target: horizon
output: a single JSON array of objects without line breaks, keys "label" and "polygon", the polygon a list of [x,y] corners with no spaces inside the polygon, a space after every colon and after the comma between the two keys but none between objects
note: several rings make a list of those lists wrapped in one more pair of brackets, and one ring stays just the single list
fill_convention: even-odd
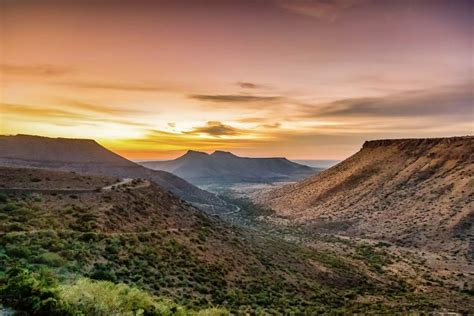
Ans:
[{"label": "horizon", "polygon": [[473,134],[473,126],[472,1],[462,0],[449,2],[440,0],[401,1],[345,0],[336,1],[276,0],[247,1],[201,0],[192,2],[132,0],[108,1],[46,0],[41,2],[1,0],[2,14],[0,77],[0,134],[26,134],[53,137],[93,139],[105,147],[133,161],[174,159],[188,150],[207,152],[217,150],[228,151],[243,157],[283,157],[293,160],[342,160],[357,152],[366,140],[385,139],[446,137]]},{"label": "horizon", "polygon": [[[140,159],[135,159],[127,157],[101,143],[95,139],[91,138],[81,138],[59,137],[53,137],[40,135],[22,134],[0,134],[0,137],[5,136],[9,137],[20,136],[57,139],[77,140],[88,141],[94,141],[100,146],[131,161],[136,162],[167,161],[179,158],[190,152],[194,152],[203,153],[209,155],[218,152],[230,153],[241,158],[284,158],[297,163],[304,164],[304,161],[309,162],[340,162],[357,153],[357,150],[348,156],[341,159],[324,159],[302,158],[289,158],[285,156],[244,156],[230,150],[217,149],[204,151],[189,149],[181,151],[175,156],[163,159],[158,158]],[[374,139],[366,140],[361,144],[359,150],[362,149],[365,142],[392,140],[427,139],[442,139],[474,137],[474,135],[468,134],[464,135],[454,135],[442,137],[413,138],[408,137],[403,139],[397,138]]]},{"label": "horizon", "polygon": [[395,138],[367,139],[361,144],[359,149],[348,156],[341,159],[324,159],[302,158],[290,158],[283,156],[244,156],[230,150],[217,149],[211,150],[200,150],[188,149],[178,152],[178,155],[163,159],[158,158],[140,159],[135,159],[124,156],[121,153],[110,148],[93,138],[84,138],[54,137],[40,135],[22,134],[0,134],[0,136],[8,136],[12,137],[17,136],[21,136],[45,138],[58,139],[80,140],[87,141],[93,141],[106,149],[127,159],[134,162],[163,161],[173,160],[181,157],[190,152],[194,152],[203,153],[209,155],[218,152],[230,153],[241,158],[283,158],[300,164],[304,164],[304,162],[340,162],[357,153],[358,150],[362,149],[365,142],[382,141],[389,140],[430,139],[457,138],[474,137],[474,135],[469,134],[463,135],[456,135],[441,137],[432,137],[416,138],[412,137],[402,138]]}]

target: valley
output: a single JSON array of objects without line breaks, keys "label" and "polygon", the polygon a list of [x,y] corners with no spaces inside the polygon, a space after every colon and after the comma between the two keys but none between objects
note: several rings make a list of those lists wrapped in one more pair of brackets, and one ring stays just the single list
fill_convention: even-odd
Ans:
[{"label": "valley", "polygon": [[[34,271],[48,267],[65,282],[81,275],[94,279],[122,282],[137,286],[161,297],[167,297],[190,308],[201,308],[218,305],[235,312],[258,310],[273,313],[334,310],[363,311],[368,309],[395,310],[416,306],[423,309],[436,303],[429,300],[422,303],[418,298],[421,294],[412,293],[405,283],[392,276],[367,273],[367,263],[360,259],[352,259],[320,249],[314,251],[270,235],[228,224],[215,217],[210,217],[155,186],[133,188],[127,183],[114,189],[76,194],[62,193],[2,194],[1,243],[3,247],[2,266],[6,268],[19,263]],[[65,174],[52,170],[48,175],[50,183],[59,186]],[[359,302],[355,297],[382,294],[383,302]],[[404,303],[393,304],[401,299],[402,294]],[[98,183],[106,179],[95,179]]]},{"label": "valley", "polygon": [[0,0],[0,316],[294,316],[341,315],[474,316],[474,0]]},{"label": "valley", "polygon": [[[234,182],[201,185],[199,190],[212,194],[221,207],[200,209],[163,189],[149,178],[129,178],[78,172],[53,170],[37,161],[32,169],[30,163],[16,160],[13,167],[10,158],[6,166],[0,168],[0,237],[2,274],[19,265],[34,274],[46,270],[53,274],[62,286],[85,282],[110,282],[139,288],[159,300],[168,300],[189,314],[217,306],[216,315],[258,313],[277,315],[295,313],[397,313],[411,311],[445,311],[466,313],[474,308],[472,288],[474,273],[469,246],[462,238],[446,240],[440,248],[434,244],[404,243],[389,237],[356,233],[346,229],[337,220],[332,227],[327,221],[323,229],[313,221],[303,221],[271,203],[263,204],[262,199],[286,192],[295,192],[292,188],[305,183],[319,183],[312,177],[325,179],[332,172],[345,168],[346,161],[300,182]],[[463,159],[465,138],[451,142],[460,153],[449,151],[451,159]],[[469,224],[463,234],[469,238]],[[458,165],[454,170],[464,176]],[[473,175],[467,172],[468,184]],[[293,198],[286,202],[301,201]]]}]

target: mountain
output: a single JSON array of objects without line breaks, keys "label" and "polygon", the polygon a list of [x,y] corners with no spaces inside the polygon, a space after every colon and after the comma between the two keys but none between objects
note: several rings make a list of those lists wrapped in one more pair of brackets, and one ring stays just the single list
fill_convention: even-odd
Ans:
[{"label": "mountain", "polygon": [[328,232],[374,239],[388,240],[403,245],[410,245],[435,250],[447,251],[452,254],[461,253],[474,260],[473,238],[474,234],[474,136],[425,139],[402,139],[366,141],[359,152],[335,166],[300,182],[263,193],[255,198],[258,202],[271,208],[294,223],[303,224],[316,232]]},{"label": "mountain", "polygon": [[205,191],[170,173],[163,171],[156,171],[145,168],[110,151],[93,140],[85,139],[52,138],[26,135],[6,136],[0,134],[0,166],[30,167],[73,171],[81,173],[94,174],[99,174],[123,178],[141,178],[151,180],[180,197],[190,202],[202,205],[209,205],[222,207],[226,205],[212,193]]},{"label": "mountain", "polygon": [[167,171],[177,175],[195,184],[223,183],[256,182],[293,181],[314,174],[317,170],[310,167],[292,162],[284,158],[247,158],[237,156],[229,152],[219,151],[209,154],[203,152],[189,151],[186,154],[174,160],[166,161],[156,161],[140,162],[140,164],[150,169]]},{"label": "mountain", "polygon": [[[465,293],[433,283],[422,285],[423,293],[391,272],[390,265],[393,258],[377,247],[353,247],[347,243],[311,249],[258,232],[235,227],[207,214],[175,197],[150,181],[135,181],[111,186],[117,179],[66,172],[32,169],[0,168],[0,283],[3,290],[5,269],[23,267],[50,280],[53,273],[64,285],[86,278],[127,284],[193,309],[215,306],[225,307],[236,315],[254,314],[295,315],[370,313],[382,314],[412,311],[432,311],[444,307],[465,312],[472,304]],[[33,283],[34,291],[25,292],[20,295],[41,295],[41,282]],[[5,303],[5,297],[0,296],[0,303]]]}]

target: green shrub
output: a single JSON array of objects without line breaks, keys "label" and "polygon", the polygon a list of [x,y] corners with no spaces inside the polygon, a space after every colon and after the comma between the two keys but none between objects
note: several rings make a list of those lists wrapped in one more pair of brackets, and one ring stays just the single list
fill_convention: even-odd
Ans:
[{"label": "green shrub", "polygon": [[86,315],[160,315],[172,315],[172,307],[168,304],[155,302],[152,296],[145,292],[136,288],[130,287],[124,284],[117,284],[107,281],[95,281],[83,278],[72,285],[64,285],[60,287],[61,299],[72,308]]},{"label": "green shrub", "polygon": [[106,266],[97,263],[89,276],[91,278],[97,280],[109,281],[114,282],[118,279],[117,278],[114,272],[112,271]]},{"label": "green shrub", "polygon": [[58,295],[58,291],[55,286],[54,281],[50,278],[40,274],[33,274],[27,270],[19,267],[15,267],[7,271],[6,277],[6,281],[0,289],[0,296],[4,304],[19,310],[27,312],[32,315],[68,315],[62,312],[61,304]]},{"label": "green shrub", "polygon": [[17,207],[14,203],[9,203],[5,205],[4,205],[2,209],[4,213],[5,212],[11,212],[18,208]]},{"label": "green shrub", "polygon": [[14,267],[7,271],[5,278],[1,282],[0,293],[1,303],[8,307],[12,307],[29,315],[95,315],[99,316],[118,315],[148,315],[165,316],[169,315],[186,316],[220,316],[229,315],[225,309],[213,308],[198,311],[190,311],[167,300],[159,299],[140,289],[123,284],[117,284],[107,281],[98,281],[82,278],[72,284],[58,285],[57,278],[47,270],[43,270],[38,273],[33,273],[24,268]]},{"label": "green shrub", "polygon": [[212,308],[195,312],[186,310],[186,309],[167,300],[157,300],[147,292],[124,284],[117,284],[107,281],[98,281],[82,278],[72,285],[64,285],[60,286],[60,296],[64,303],[72,310],[87,315],[177,315],[184,316],[188,315],[205,316],[220,316],[229,315],[226,310],[216,308]]},{"label": "green shrub", "polygon": [[197,316],[224,316],[229,315],[229,312],[227,310],[220,308],[211,308],[207,309],[201,310],[195,313],[192,312],[189,314],[193,315],[193,314]]},{"label": "green shrub", "polygon": [[25,231],[26,229],[25,225],[21,223],[15,222],[14,223],[10,223],[6,225],[5,226],[5,230],[6,232],[10,232]]},{"label": "green shrub", "polygon": [[11,244],[6,246],[6,254],[12,257],[22,258],[26,258],[30,256],[31,254],[31,252],[29,248],[23,245],[19,245]]},{"label": "green shrub", "polygon": [[36,257],[35,260],[36,263],[44,264],[50,266],[56,267],[60,267],[65,264],[65,260],[59,255],[56,253],[50,252],[46,252]]}]

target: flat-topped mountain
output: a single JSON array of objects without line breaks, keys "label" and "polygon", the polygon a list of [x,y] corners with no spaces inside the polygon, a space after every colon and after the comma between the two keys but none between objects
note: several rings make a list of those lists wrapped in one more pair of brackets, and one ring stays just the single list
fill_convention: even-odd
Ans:
[{"label": "flat-topped mountain", "polygon": [[359,152],[335,166],[296,184],[290,185],[262,194],[256,198],[259,202],[272,208],[279,214],[299,223],[310,223],[315,230],[379,239],[384,239],[408,245],[426,246],[434,250],[442,249],[451,252],[462,251],[472,257],[474,253],[472,246],[474,235],[474,136],[445,138],[381,140],[365,142],[362,148]]},{"label": "flat-topped mountain", "polygon": [[166,161],[156,161],[140,162],[140,164],[151,169],[168,171],[196,184],[217,183],[260,182],[287,181],[294,181],[308,176],[314,174],[317,170],[310,167],[292,162],[284,158],[249,158],[237,156],[229,152],[219,151],[209,154],[203,152],[189,151],[177,159]]},{"label": "flat-topped mountain", "polygon": [[216,198],[214,194],[200,189],[175,175],[164,171],[156,171],[148,169],[124,158],[105,148],[93,140],[85,139],[52,138],[26,135],[6,136],[0,135],[0,166],[25,167],[66,170],[89,174],[99,174],[124,178],[141,178],[151,180],[182,198],[193,203],[223,206],[223,202]]}]

